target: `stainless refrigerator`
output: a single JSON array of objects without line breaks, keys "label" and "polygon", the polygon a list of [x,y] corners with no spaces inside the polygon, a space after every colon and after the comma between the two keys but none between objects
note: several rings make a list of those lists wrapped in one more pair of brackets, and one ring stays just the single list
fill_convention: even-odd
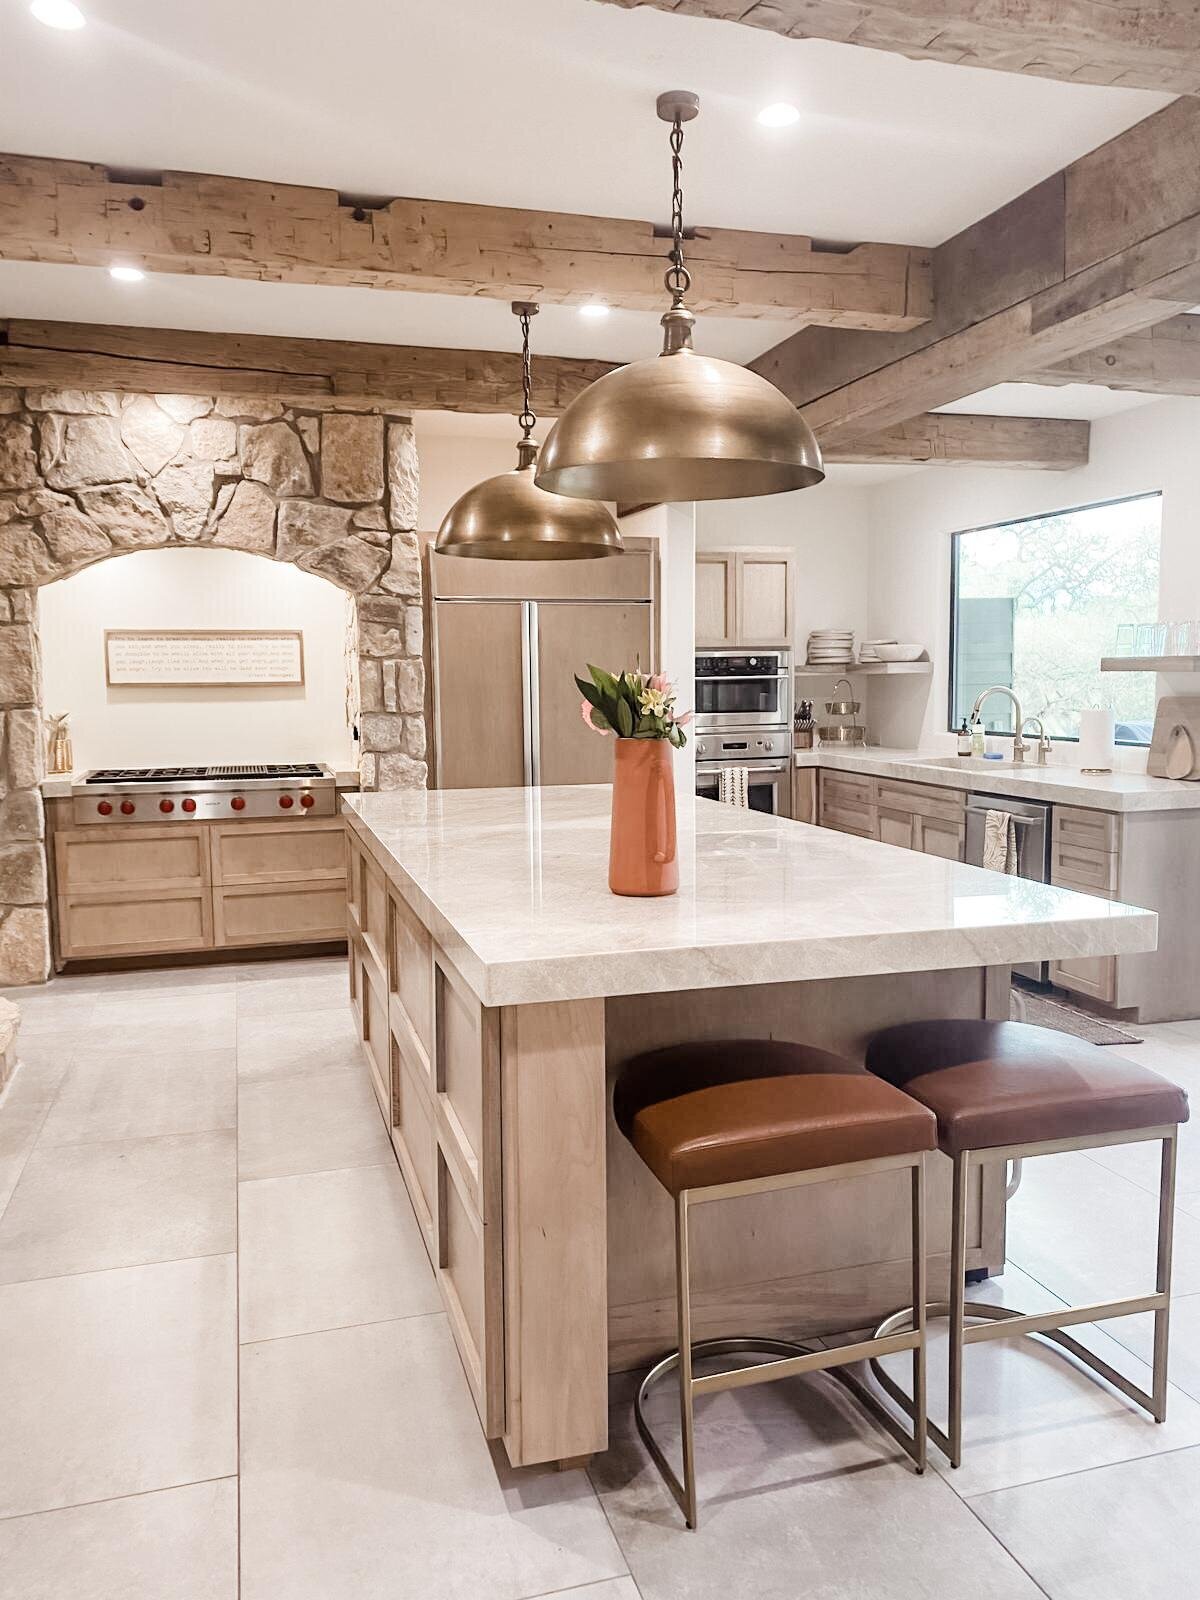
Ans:
[{"label": "stainless refrigerator", "polygon": [[611,782],[612,746],[583,725],[574,673],[585,674],[589,661],[616,671],[624,666],[656,671],[655,564],[651,550],[631,550],[621,556],[571,563],[504,563],[430,555],[435,783],[440,788],[573,784]]}]

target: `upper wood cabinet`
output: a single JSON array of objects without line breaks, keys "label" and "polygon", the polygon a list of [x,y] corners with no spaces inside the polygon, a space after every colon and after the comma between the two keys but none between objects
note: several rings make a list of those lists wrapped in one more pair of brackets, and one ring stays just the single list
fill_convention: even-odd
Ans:
[{"label": "upper wood cabinet", "polygon": [[794,556],[788,549],[749,547],[737,550],[703,550],[696,553],[696,646],[704,648],[736,646],[791,646],[794,627]]}]

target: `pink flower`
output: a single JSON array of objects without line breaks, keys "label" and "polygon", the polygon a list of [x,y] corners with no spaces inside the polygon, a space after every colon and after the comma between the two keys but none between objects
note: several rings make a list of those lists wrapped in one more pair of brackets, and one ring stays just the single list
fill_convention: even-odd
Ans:
[{"label": "pink flower", "polygon": [[607,730],[596,727],[592,720],[592,708],[587,700],[581,700],[580,705],[581,716],[584,723],[592,731],[604,737]]},{"label": "pink flower", "polygon": [[688,712],[674,718],[675,725],[682,727],[687,725],[694,719],[694,711],[688,711]]},{"label": "pink flower", "polygon": [[671,689],[671,685],[670,681],[664,673],[652,674],[648,681],[647,686],[651,689],[663,692],[664,694],[668,694]]}]

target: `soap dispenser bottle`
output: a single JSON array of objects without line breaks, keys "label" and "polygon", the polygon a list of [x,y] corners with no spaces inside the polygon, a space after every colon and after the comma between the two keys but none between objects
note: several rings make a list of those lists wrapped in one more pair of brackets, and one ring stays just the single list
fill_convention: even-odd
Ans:
[{"label": "soap dispenser bottle", "polygon": [[972,757],[981,758],[985,756],[987,749],[985,729],[977,713],[972,724],[970,743]]},{"label": "soap dispenser bottle", "polygon": [[972,752],[972,741],[966,718],[964,715],[957,737],[957,755],[961,758],[969,757]]}]

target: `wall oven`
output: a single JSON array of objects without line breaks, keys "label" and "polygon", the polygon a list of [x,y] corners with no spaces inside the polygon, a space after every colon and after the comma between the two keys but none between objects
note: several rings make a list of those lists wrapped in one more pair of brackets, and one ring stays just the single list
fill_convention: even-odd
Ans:
[{"label": "wall oven", "polygon": [[697,734],[747,728],[769,728],[790,731],[792,715],[792,693],[790,651],[775,651],[721,655],[704,654],[696,656],[695,699],[695,724]]},{"label": "wall oven", "polygon": [[696,793],[700,797],[716,800],[719,796],[719,774],[723,766],[743,765],[747,768],[748,782],[747,788],[749,808],[767,814],[785,817],[790,817],[791,758],[779,760],[748,760],[712,761],[698,760],[696,766]]}]

